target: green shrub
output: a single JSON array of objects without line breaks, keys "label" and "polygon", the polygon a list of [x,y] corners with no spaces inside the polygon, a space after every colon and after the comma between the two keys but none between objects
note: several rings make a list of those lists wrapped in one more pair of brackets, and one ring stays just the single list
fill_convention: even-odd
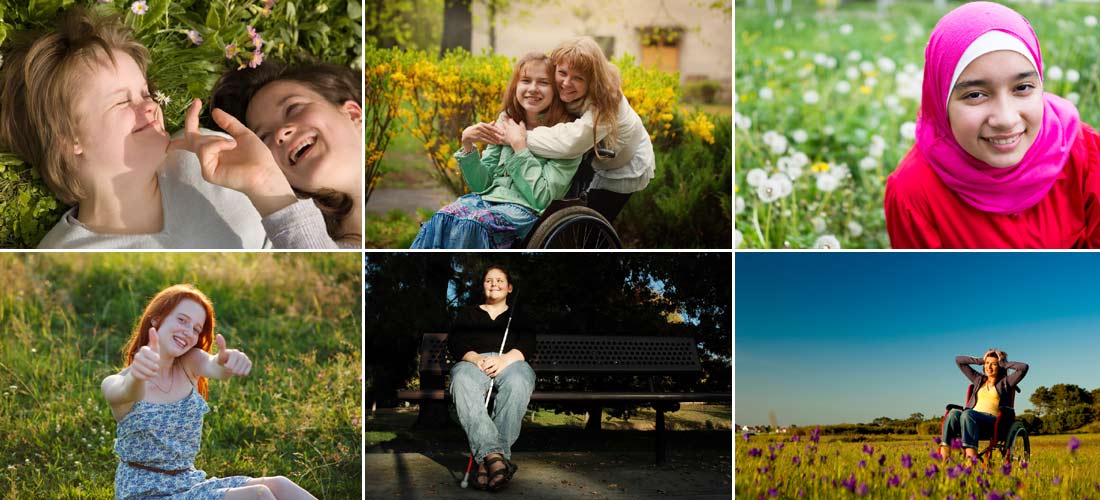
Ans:
[{"label": "green shrub", "polygon": [[615,223],[617,230],[626,239],[625,244],[641,248],[659,248],[672,246],[678,248],[728,248],[732,238],[731,182],[732,170],[732,126],[730,117],[712,117],[714,142],[710,144],[697,136],[689,134],[679,144],[666,149],[655,149],[656,163],[655,177],[645,189],[634,194]]},{"label": "green shrub", "polygon": [[[7,49],[15,32],[52,28],[55,18],[62,10],[81,4],[104,14],[120,14],[150,52],[151,61],[148,73],[151,84],[166,97],[162,102],[166,127],[172,132],[181,127],[186,109],[193,97],[208,99],[212,87],[222,72],[247,65],[251,61],[256,43],[250,38],[247,27],[251,25],[263,40],[261,49],[264,58],[276,58],[292,64],[307,61],[320,61],[360,68],[362,59],[361,30],[361,4],[358,0],[278,1],[190,0],[146,0],[148,10],[141,16],[132,11],[134,1],[52,0],[13,6],[0,3],[0,49]],[[0,247],[34,247],[67,208],[52,197],[45,186],[28,165],[11,155],[0,154]],[[228,59],[226,49],[231,43],[238,47],[238,54]],[[197,45],[187,35],[192,31],[202,37],[202,43]]]}]

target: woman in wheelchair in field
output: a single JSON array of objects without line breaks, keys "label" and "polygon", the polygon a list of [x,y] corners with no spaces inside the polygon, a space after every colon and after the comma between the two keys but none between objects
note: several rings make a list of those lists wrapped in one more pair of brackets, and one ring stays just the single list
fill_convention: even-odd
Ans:
[{"label": "woman in wheelchair in field", "polygon": [[[952,439],[961,438],[966,457],[977,457],[979,438],[991,437],[1001,402],[1013,401],[1013,393],[1019,383],[1026,375],[1029,367],[1024,362],[1009,362],[1004,351],[989,349],[982,358],[967,356],[956,356],[956,363],[964,375],[974,385],[974,396],[968,398],[966,410],[953,409],[944,418],[939,454],[946,461]],[[983,372],[979,372],[970,366],[979,364],[984,366]]]},{"label": "woman in wheelchair in field", "polygon": [[[462,148],[455,153],[463,177],[472,192],[444,207],[423,224],[411,248],[507,248],[527,235],[538,220],[538,216],[553,200],[563,197],[580,165],[580,153],[569,158],[549,159],[534,155],[527,147],[526,131],[538,126],[551,126],[570,119],[554,85],[553,66],[548,57],[539,53],[529,53],[517,62],[511,80],[502,100],[502,112],[495,123],[480,123],[469,126],[462,133]],[[474,142],[490,144],[482,154],[478,152]]]}]

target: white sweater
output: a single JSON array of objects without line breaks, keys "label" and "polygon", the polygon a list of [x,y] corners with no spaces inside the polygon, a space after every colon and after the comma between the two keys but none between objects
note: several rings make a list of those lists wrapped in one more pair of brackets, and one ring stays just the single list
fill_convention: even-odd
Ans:
[{"label": "white sweater", "polygon": [[[41,249],[55,248],[122,249],[226,249],[295,248],[338,248],[327,232],[322,214],[311,200],[302,200],[262,218],[245,194],[212,184],[203,179],[197,157],[192,153],[178,150],[169,153],[158,175],[164,218],[162,231],[150,234],[99,234],[78,221],[76,205],[68,210],[37,246]],[[204,134],[212,133],[203,129]]]},{"label": "white sweater", "polygon": [[[616,154],[615,158],[593,161],[594,177],[590,188],[601,189],[624,194],[636,192],[645,188],[654,175],[655,159],[650,137],[637,113],[633,110],[624,95],[621,99],[617,120],[618,132],[618,142],[610,147]],[[593,147],[593,111],[586,101],[584,114],[574,121],[558,124],[552,127],[538,127],[527,132],[527,146],[536,156],[555,159],[576,158]],[[612,127],[611,122],[602,122],[596,132],[596,141],[602,140],[610,134]]]}]

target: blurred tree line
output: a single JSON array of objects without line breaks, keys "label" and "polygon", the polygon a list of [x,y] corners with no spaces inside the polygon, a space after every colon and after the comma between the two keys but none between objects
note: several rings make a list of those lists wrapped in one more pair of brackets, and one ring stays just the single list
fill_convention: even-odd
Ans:
[{"label": "blurred tree line", "polygon": [[[696,391],[731,391],[731,258],[729,254],[677,253],[641,254],[618,253],[610,254],[554,253],[533,254],[421,253],[370,253],[365,256],[364,284],[365,290],[364,313],[367,405],[394,406],[397,389],[417,386],[418,350],[422,333],[447,332],[456,311],[463,306],[481,303],[483,270],[490,264],[499,264],[509,269],[514,287],[515,306],[536,323],[535,334],[640,335],[677,335],[694,337],[698,343],[704,373],[699,377],[658,380],[664,389]],[[643,381],[611,378],[598,380],[559,377],[540,381],[540,388],[578,390],[632,386],[640,389]],[[617,416],[630,415],[630,408],[609,411]]]}]

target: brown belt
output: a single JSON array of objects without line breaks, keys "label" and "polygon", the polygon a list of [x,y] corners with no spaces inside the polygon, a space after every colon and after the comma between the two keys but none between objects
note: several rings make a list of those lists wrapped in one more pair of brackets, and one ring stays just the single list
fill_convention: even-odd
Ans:
[{"label": "brown belt", "polygon": [[131,462],[124,462],[128,465],[134,468],[154,472],[165,474],[172,476],[179,475],[189,471],[189,469],[169,470],[162,469],[154,467],[144,465],[139,463]]}]

